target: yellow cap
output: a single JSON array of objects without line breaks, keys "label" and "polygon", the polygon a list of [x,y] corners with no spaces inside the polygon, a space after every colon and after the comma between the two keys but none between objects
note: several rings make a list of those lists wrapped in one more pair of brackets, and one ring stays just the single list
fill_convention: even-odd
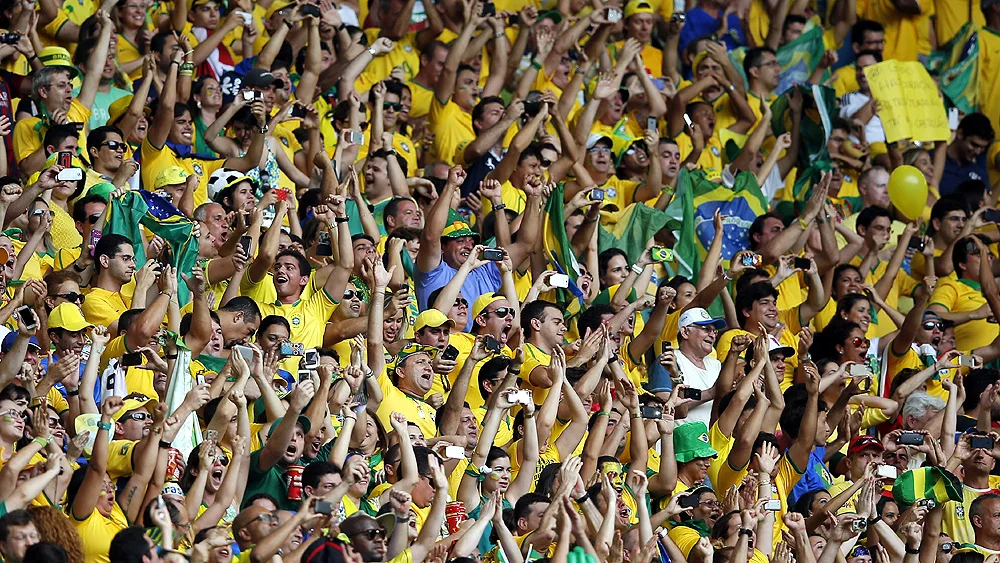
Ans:
[{"label": "yellow cap", "polygon": [[78,306],[72,303],[64,302],[55,307],[49,314],[48,321],[48,329],[63,329],[72,332],[77,332],[94,326],[87,322]]},{"label": "yellow cap", "polygon": [[72,63],[71,55],[68,50],[62,47],[54,46],[45,47],[38,53],[38,57],[41,63],[46,66],[64,67],[67,72],[69,72],[71,80],[79,75],[79,71]]},{"label": "yellow cap", "polygon": [[183,168],[176,166],[168,166],[159,172],[155,180],[153,189],[156,190],[168,185],[184,184],[186,182],[189,175]]},{"label": "yellow cap", "polygon": [[472,307],[472,319],[476,318],[481,315],[484,310],[491,304],[498,301],[507,299],[503,296],[492,292],[490,293],[485,293],[475,300]]},{"label": "yellow cap", "polygon": [[427,326],[434,327],[439,327],[446,324],[453,328],[455,327],[455,323],[442,312],[436,309],[429,309],[420,313],[415,320],[414,330],[418,331]]},{"label": "yellow cap", "polygon": [[647,14],[653,14],[654,11],[650,3],[646,0],[631,0],[625,5],[624,16],[627,19],[633,15],[646,13]]},{"label": "yellow cap", "polygon": [[154,409],[157,402],[149,397],[136,393],[135,394],[131,394],[125,398],[122,408],[113,415],[113,419],[117,422],[129,412],[142,408],[149,404],[150,410]]},{"label": "yellow cap", "polygon": [[264,19],[267,20],[271,18],[275,13],[285,8],[294,4],[291,0],[274,0],[266,11]]}]

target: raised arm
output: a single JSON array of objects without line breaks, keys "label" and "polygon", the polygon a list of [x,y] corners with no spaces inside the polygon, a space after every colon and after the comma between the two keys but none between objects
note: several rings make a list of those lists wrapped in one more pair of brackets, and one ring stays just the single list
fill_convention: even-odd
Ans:
[{"label": "raised arm", "polygon": [[104,400],[101,410],[101,416],[91,456],[86,467],[85,476],[71,505],[71,514],[78,522],[89,518],[96,508],[98,500],[103,490],[104,481],[107,474],[108,448],[109,444],[108,433],[113,424],[113,415],[119,411],[123,405],[122,397],[112,396]]}]

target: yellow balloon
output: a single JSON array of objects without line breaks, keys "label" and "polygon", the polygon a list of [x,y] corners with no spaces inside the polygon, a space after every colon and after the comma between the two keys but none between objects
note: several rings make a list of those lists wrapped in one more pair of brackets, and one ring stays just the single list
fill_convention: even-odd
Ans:
[{"label": "yellow balloon", "polygon": [[928,185],[926,179],[921,171],[914,166],[904,165],[895,169],[891,174],[888,184],[888,192],[891,203],[901,214],[911,221],[917,219],[922,215],[926,205],[928,190]]}]

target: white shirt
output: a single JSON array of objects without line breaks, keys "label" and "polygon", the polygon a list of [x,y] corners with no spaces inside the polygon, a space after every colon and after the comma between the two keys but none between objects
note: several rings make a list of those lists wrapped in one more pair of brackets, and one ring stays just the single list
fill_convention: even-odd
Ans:
[{"label": "white shirt", "polygon": [[[701,368],[694,364],[681,350],[675,356],[678,370],[682,376],[684,385],[704,391],[713,388],[721,372],[722,363],[717,359],[706,356],[703,360],[705,368]],[[683,422],[703,421],[708,427],[710,422],[713,401],[706,402],[690,409],[687,417]]]},{"label": "white shirt", "polygon": [[[840,98],[841,109],[840,110],[840,117],[849,121],[857,112],[869,102],[871,98],[869,96],[857,91],[845,95]],[[886,141],[885,134],[881,120],[877,113],[865,124],[865,135],[867,143],[882,142]],[[856,142],[860,139],[851,137]]]}]

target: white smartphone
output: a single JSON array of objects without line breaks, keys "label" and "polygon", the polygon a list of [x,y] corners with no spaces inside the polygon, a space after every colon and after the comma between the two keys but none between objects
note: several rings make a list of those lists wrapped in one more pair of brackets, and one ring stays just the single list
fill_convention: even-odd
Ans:
[{"label": "white smartphone", "polygon": [[73,168],[65,168],[57,174],[57,181],[78,181],[83,179],[84,175],[84,171],[79,168],[71,167]]},{"label": "white smartphone", "polygon": [[781,504],[780,499],[772,498],[765,503],[764,508],[770,511],[781,511]]},{"label": "white smartphone", "polygon": [[683,113],[683,118],[687,126],[693,130],[693,122],[687,113]]},{"label": "white smartphone", "polygon": [[446,446],[444,450],[444,456],[449,459],[465,459],[465,449],[460,446]]},{"label": "white smartphone", "polygon": [[564,288],[568,288],[569,280],[568,275],[564,274],[553,274],[549,280],[549,284],[553,287]]},{"label": "white smartphone", "polygon": [[850,375],[853,377],[869,377],[870,373],[868,366],[864,364],[853,364],[850,368]]},{"label": "white smartphone", "polygon": [[253,349],[247,346],[241,345],[236,345],[232,348],[243,357],[248,363],[252,361],[254,353]]},{"label": "white smartphone", "polygon": [[959,356],[959,366],[969,367],[976,368],[976,361],[974,357],[970,355],[963,354]]},{"label": "white smartphone", "polygon": [[878,475],[881,477],[892,479],[896,479],[898,474],[897,469],[895,466],[880,464],[877,471]]},{"label": "white smartphone", "polygon": [[948,114],[948,125],[950,130],[953,131],[957,130],[959,123],[959,109],[955,107],[949,109]]},{"label": "white smartphone", "polygon": [[512,390],[508,392],[508,400],[513,403],[524,405],[528,404],[531,399],[531,395],[530,391],[526,390]]},{"label": "white smartphone", "polygon": [[251,14],[247,12],[243,11],[236,11],[242,17],[244,24],[248,26],[252,24],[253,18]]}]

